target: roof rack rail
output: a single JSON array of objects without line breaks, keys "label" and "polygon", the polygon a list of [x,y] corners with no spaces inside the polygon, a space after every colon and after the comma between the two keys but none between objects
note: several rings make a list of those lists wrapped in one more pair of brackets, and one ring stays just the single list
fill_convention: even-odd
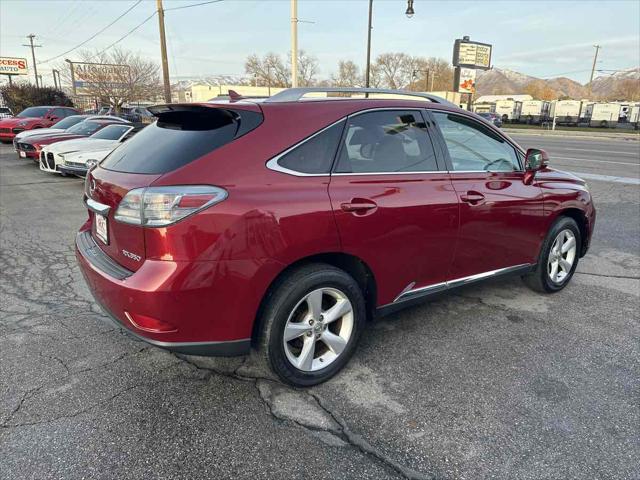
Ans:
[{"label": "roof rack rail", "polygon": [[367,94],[383,94],[388,95],[411,96],[423,98],[435,103],[451,106],[458,108],[459,106],[445,99],[438,96],[426,93],[401,90],[371,88],[331,87],[301,87],[299,88],[289,88],[274,95],[265,101],[270,103],[291,102],[295,102],[301,100],[307,93],[344,93]]}]

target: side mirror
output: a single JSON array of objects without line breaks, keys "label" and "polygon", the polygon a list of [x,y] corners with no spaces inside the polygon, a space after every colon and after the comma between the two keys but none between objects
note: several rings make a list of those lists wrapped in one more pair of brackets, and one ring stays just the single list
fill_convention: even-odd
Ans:
[{"label": "side mirror", "polygon": [[531,148],[527,150],[525,158],[525,168],[527,171],[534,172],[540,170],[546,166],[549,159],[548,155],[546,151],[539,149]]}]

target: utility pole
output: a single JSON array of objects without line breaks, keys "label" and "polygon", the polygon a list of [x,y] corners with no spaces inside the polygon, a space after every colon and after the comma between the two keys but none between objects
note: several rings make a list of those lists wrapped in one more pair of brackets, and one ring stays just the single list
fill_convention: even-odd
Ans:
[{"label": "utility pole", "polygon": [[297,13],[297,0],[291,0],[291,83],[294,88],[298,86],[298,65],[297,26],[298,22]]},{"label": "utility pole", "polygon": [[371,47],[371,38],[372,22],[372,18],[373,0],[369,0],[368,19],[368,26],[367,49],[366,67],[365,76],[365,88],[370,88],[370,69]]},{"label": "utility pole", "polygon": [[157,0],[157,10],[159,22],[160,42],[161,49],[162,65],[164,88],[164,99],[166,103],[171,103],[171,93],[169,73],[167,54],[164,19],[164,12],[162,4],[162,0]]},{"label": "utility pole", "polygon": [[54,86],[56,90],[58,90],[60,89],[58,84],[58,80],[56,76],[57,71],[56,69],[52,69],[52,73],[54,82]]},{"label": "utility pole", "polygon": [[35,56],[35,50],[33,49],[38,48],[43,46],[41,45],[35,45],[34,43],[34,39],[36,36],[35,34],[31,34],[26,37],[30,40],[30,44],[23,44],[23,46],[30,47],[31,49],[33,65],[34,75],[36,87],[37,89],[40,85],[39,84],[38,77],[36,61]]},{"label": "utility pole", "polygon": [[595,52],[592,68],[589,84],[589,96],[591,99],[592,93],[592,84],[594,76],[597,59],[599,50],[601,46],[596,44],[595,46],[594,44],[595,50],[596,48]]}]

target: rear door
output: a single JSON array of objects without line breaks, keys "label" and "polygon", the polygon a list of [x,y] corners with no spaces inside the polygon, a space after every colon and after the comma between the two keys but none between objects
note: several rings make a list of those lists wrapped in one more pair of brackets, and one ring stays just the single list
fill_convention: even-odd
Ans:
[{"label": "rear door", "polygon": [[360,258],[368,264],[376,277],[378,289],[378,305],[385,305],[415,290],[440,284],[446,281],[453,255],[458,223],[458,201],[447,174],[439,168],[434,147],[429,136],[429,127],[419,110],[382,109],[358,113],[348,118],[329,186],[329,192],[343,250]]},{"label": "rear door", "polygon": [[431,114],[435,121],[447,154],[447,161],[453,186],[460,200],[460,227],[455,257],[451,271],[450,280],[455,280],[500,269],[535,263],[540,244],[545,234],[542,191],[538,186],[525,184],[521,155],[507,140],[489,126],[465,115],[431,110]]}]

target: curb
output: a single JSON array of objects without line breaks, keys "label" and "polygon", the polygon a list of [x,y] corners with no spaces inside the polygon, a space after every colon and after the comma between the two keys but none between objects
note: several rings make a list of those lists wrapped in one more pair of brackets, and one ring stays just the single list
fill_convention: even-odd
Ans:
[{"label": "curb", "polygon": [[616,139],[623,140],[640,141],[640,133],[620,133],[588,132],[555,131],[546,130],[532,131],[528,129],[512,129],[508,128],[501,128],[505,133],[512,134],[555,137],[576,137],[586,139]]}]

